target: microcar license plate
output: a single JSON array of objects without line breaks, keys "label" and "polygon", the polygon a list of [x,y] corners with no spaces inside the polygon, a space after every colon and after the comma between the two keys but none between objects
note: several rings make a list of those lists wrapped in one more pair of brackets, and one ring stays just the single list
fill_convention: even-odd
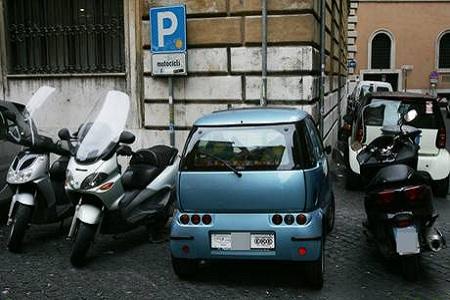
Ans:
[{"label": "microcar license plate", "polygon": [[251,249],[275,249],[275,236],[272,232],[267,234],[251,234],[251,241],[250,243]]},{"label": "microcar license plate", "polygon": [[230,233],[215,233],[211,234],[211,249],[224,250],[243,251],[256,250],[268,250],[275,249],[275,235],[272,233],[261,233],[239,232],[234,232]]},{"label": "microcar license plate", "polygon": [[420,251],[418,239],[418,235],[416,229],[412,226],[404,228],[396,228],[395,231],[396,249],[398,254],[402,255],[415,254],[419,253]]}]

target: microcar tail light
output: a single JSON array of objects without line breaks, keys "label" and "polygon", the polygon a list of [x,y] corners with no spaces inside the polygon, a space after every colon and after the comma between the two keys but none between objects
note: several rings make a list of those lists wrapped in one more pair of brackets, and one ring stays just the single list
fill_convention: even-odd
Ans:
[{"label": "microcar tail light", "polygon": [[287,225],[291,225],[293,224],[295,219],[293,215],[285,215],[284,220],[284,221]]},{"label": "microcar tail light", "polygon": [[302,225],[304,225],[306,223],[307,219],[307,217],[303,214],[299,214],[298,216],[297,214],[296,220],[297,224]]},{"label": "microcar tail light", "polygon": [[379,192],[377,195],[378,199],[378,203],[381,205],[388,205],[392,203],[394,201],[395,197],[395,191],[393,190],[384,190],[386,191]]},{"label": "microcar tail light", "polygon": [[441,127],[438,131],[438,133],[436,139],[436,147],[439,148],[446,148],[446,131],[445,127]]},{"label": "microcar tail light", "polygon": [[206,225],[209,225],[211,223],[212,219],[210,215],[206,214],[202,216],[202,223]]},{"label": "microcar tail light", "polygon": [[185,214],[184,214],[180,216],[180,222],[185,225],[189,223],[189,219],[190,221],[189,215]]},{"label": "microcar tail light", "polygon": [[303,256],[307,254],[307,249],[304,247],[299,247],[297,251],[300,256]]},{"label": "microcar tail light", "polygon": [[283,219],[283,217],[281,215],[277,214],[275,214],[274,216],[273,214],[272,221],[275,225],[280,225],[282,223]]},{"label": "microcar tail light", "polygon": [[190,247],[187,245],[183,245],[182,248],[182,252],[185,254],[189,254],[190,250]]},{"label": "microcar tail light", "polygon": [[200,223],[200,219],[201,219],[199,215],[195,214],[191,216],[191,222],[195,225],[196,225]]},{"label": "microcar tail light", "polygon": [[412,186],[404,189],[405,195],[406,198],[408,202],[415,202],[420,198],[421,198],[424,191],[424,187],[422,186]]}]

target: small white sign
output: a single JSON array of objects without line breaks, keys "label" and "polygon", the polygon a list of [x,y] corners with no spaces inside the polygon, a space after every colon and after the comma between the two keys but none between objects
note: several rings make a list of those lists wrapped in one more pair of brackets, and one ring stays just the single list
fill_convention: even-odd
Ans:
[{"label": "small white sign", "polygon": [[166,53],[164,54],[152,54],[152,75],[157,76],[187,75],[186,64],[186,53]]}]

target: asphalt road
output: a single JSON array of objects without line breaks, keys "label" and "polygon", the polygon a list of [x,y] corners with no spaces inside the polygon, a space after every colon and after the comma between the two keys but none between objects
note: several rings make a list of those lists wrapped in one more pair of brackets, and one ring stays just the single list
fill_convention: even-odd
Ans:
[{"label": "asphalt road", "polygon": [[[22,254],[10,254],[5,247],[7,228],[0,225],[0,299],[64,299],[164,299],[168,298],[189,299],[269,298],[334,299],[450,299],[450,249],[445,249],[436,254],[426,252],[421,259],[422,272],[419,281],[413,283],[403,280],[398,261],[385,261],[363,236],[361,223],[364,219],[362,192],[349,192],[344,189],[341,169],[337,170],[335,184],[336,206],[336,228],[326,242],[326,271],[324,288],[320,291],[311,290],[303,281],[301,268],[292,264],[277,264],[233,262],[203,265],[198,277],[191,281],[182,281],[175,276],[171,268],[167,243],[155,244],[148,243],[146,232],[141,229],[117,236],[101,236],[94,246],[91,260],[88,266],[80,270],[71,267],[68,259],[72,243],[63,240],[68,230],[68,221],[61,231],[58,224],[32,227],[26,239],[25,250]],[[444,235],[450,238],[450,197],[434,199],[435,206],[440,214],[439,225]],[[446,119],[448,127],[450,120]]]}]

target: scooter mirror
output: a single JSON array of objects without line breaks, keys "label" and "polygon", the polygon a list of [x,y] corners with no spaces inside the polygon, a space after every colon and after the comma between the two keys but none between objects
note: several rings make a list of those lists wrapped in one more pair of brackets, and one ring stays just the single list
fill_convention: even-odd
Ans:
[{"label": "scooter mirror", "polygon": [[404,115],[403,119],[407,122],[409,123],[410,122],[414,120],[418,115],[418,114],[417,110],[413,109],[409,111]]},{"label": "scooter mirror", "polygon": [[120,136],[119,141],[121,143],[127,144],[131,144],[135,141],[135,137],[132,133],[127,131],[123,131]]},{"label": "scooter mirror", "polygon": [[71,137],[70,134],[69,130],[66,128],[62,128],[64,129],[60,129],[58,133],[58,137],[62,140],[69,141]]}]

